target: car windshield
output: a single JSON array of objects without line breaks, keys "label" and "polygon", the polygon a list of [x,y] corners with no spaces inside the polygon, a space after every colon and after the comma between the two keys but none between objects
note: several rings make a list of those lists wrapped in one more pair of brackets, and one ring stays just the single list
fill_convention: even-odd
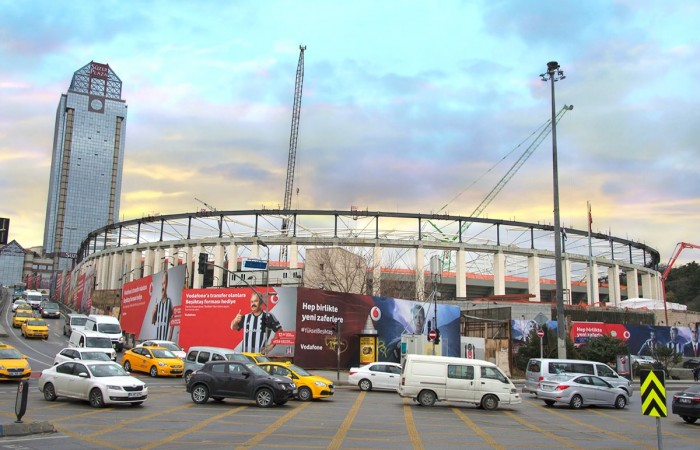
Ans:
[{"label": "car windshield", "polygon": [[257,365],[253,363],[248,363],[250,364],[246,364],[246,365],[251,372],[256,375],[263,376],[267,376],[271,375]]},{"label": "car windshield", "polygon": [[94,377],[103,377],[126,376],[131,376],[122,367],[116,364],[92,364],[88,366]]},{"label": "car windshield", "polygon": [[110,360],[109,356],[106,353],[102,352],[94,351],[91,351],[87,352],[83,352],[81,353],[83,361],[84,360],[91,360],[108,361]]},{"label": "car windshield", "polygon": [[22,359],[22,355],[15,349],[0,349],[0,359]]},{"label": "car windshield", "polygon": [[110,339],[105,337],[87,337],[86,347],[95,348],[111,348],[112,344]]},{"label": "car windshield", "polygon": [[122,331],[119,325],[118,324],[108,323],[98,324],[98,331],[103,333],[112,334],[120,334]]},{"label": "car windshield", "polygon": [[33,317],[33,314],[28,312],[19,311],[16,315],[16,317]]},{"label": "car windshield", "polygon": [[87,317],[75,317],[71,319],[71,324],[74,325],[80,326],[84,326],[87,320]]},{"label": "car windshield", "polygon": [[42,319],[31,319],[26,322],[27,324],[27,326],[46,326],[46,322]]},{"label": "car windshield", "polygon": [[266,357],[268,356],[260,355],[256,355],[255,358],[256,359],[258,363],[267,362],[271,362],[270,358]]},{"label": "car windshield", "polygon": [[58,304],[56,303],[46,303],[43,308],[46,310],[47,309],[51,309],[58,310],[59,308]]},{"label": "car windshield", "polygon": [[166,342],[162,342],[158,344],[160,345],[159,346],[163,347],[171,351],[181,351],[181,349],[175,344]]},{"label": "car windshield", "polygon": [[310,376],[313,375],[301,367],[294,365],[289,365],[288,368],[296,373],[301,376]]},{"label": "car windshield", "polygon": [[154,349],[156,350],[152,350],[153,356],[156,358],[176,358],[176,357],[170,350],[160,349]]}]

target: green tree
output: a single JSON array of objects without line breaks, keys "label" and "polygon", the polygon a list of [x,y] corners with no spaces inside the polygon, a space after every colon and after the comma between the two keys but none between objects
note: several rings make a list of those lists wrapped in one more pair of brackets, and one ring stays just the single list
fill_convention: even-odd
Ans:
[{"label": "green tree", "polygon": [[682,355],[676,352],[671,348],[664,346],[658,346],[655,353],[655,358],[663,367],[666,378],[669,378],[669,368],[674,366],[680,363],[683,359]]},{"label": "green tree", "polygon": [[617,355],[629,355],[629,350],[624,340],[607,335],[590,338],[584,346],[578,349],[582,359],[595,361],[608,364],[615,363]]}]

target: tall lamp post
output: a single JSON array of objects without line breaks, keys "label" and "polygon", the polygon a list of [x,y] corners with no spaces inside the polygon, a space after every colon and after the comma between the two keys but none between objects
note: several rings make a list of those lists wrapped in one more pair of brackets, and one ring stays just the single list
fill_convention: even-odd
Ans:
[{"label": "tall lamp post", "polygon": [[540,74],[542,81],[550,82],[551,88],[551,112],[553,167],[554,236],[555,246],[555,269],[556,285],[558,353],[558,358],[562,359],[566,359],[566,334],[564,312],[563,287],[562,258],[562,241],[560,221],[558,171],[556,128],[555,95],[554,83],[565,78],[565,76],[559,65],[556,61],[551,61],[547,63],[547,73]]},{"label": "tall lamp post", "polygon": [[[263,240],[257,239],[257,244],[265,248],[266,248],[266,268],[265,273],[266,295],[266,299],[269,300],[269,273],[270,251],[268,245],[262,241]],[[267,305],[268,307],[269,309],[269,305]]]}]

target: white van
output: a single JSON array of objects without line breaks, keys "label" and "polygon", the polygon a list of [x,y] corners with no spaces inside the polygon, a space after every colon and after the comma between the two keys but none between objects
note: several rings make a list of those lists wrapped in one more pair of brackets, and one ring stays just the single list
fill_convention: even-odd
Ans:
[{"label": "white van", "polygon": [[523,390],[525,392],[536,393],[539,382],[550,376],[563,373],[570,374],[596,375],[614,386],[619,387],[625,390],[631,399],[633,391],[631,380],[619,375],[611,368],[606,364],[594,361],[562,359],[532,358],[528,362],[526,370],[526,381]]},{"label": "white van", "polygon": [[424,406],[431,406],[437,401],[453,401],[474,403],[488,410],[496,409],[500,403],[507,404],[520,404],[522,400],[511,380],[494,364],[486,361],[453,357],[408,354],[402,366],[401,379],[398,392],[401,397],[409,397]]},{"label": "white van", "polygon": [[69,346],[76,348],[89,348],[106,353],[112,361],[116,361],[116,353],[112,345],[111,339],[108,335],[94,331],[82,330],[73,330],[69,339]]},{"label": "white van", "polygon": [[106,315],[100,315],[90,314],[85,324],[84,329],[87,330],[97,331],[109,335],[111,339],[113,348],[119,352],[123,350],[125,341],[119,320],[115,317]]}]

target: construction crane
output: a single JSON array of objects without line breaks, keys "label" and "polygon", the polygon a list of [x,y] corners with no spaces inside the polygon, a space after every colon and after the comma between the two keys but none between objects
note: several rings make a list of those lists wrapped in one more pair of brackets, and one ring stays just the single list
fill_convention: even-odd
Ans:
[{"label": "construction crane", "polygon": [[[300,52],[296,75],[292,120],[290,138],[288,163],[285,188],[283,209],[287,211],[291,209],[291,204],[293,189],[299,124],[304,74],[304,53],[306,46],[299,45]],[[285,217],[282,222],[282,233],[287,235],[289,223],[289,218]],[[287,261],[287,247],[283,246],[281,250],[281,261]]]},{"label": "construction crane", "polygon": [[[195,197],[194,200],[195,200],[202,204],[211,211],[214,212],[218,211],[217,210],[216,208],[201,200]],[[219,229],[220,232],[222,228],[222,223],[221,219],[218,219],[217,221]]]},{"label": "construction crane", "polygon": [[[472,212],[469,217],[479,217],[486,208],[500,192],[538,147],[541,143],[551,132],[551,118],[545,124],[532,142],[514,163],[506,173],[475,209]],[[555,124],[559,122],[566,112],[573,109],[573,105],[564,105],[562,109],[555,115]],[[443,261],[443,265],[448,271],[450,267],[449,251],[445,251]],[[463,222],[458,235],[461,236],[470,227],[473,222]],[[430,225],[442,234],[442,230],[429,220]],[[453,241],[457,239],[457,236],[450,236],[446,241]],[[441,208],[438,213],[445,209],[449,203]]]},{"label": "construction crane", "polygon": [[665,283],[670,273],[671,269],[682,251],[687,248],[700,249],[700,245],[691,244],[689,243],[681,242],[677,244],[677,245],[673,255],[665,269],[661,277],[662,289],[664,305],[665,315],[665,323],[669,325],[668,318],[668,314],[666,298],[666,292]]}]

